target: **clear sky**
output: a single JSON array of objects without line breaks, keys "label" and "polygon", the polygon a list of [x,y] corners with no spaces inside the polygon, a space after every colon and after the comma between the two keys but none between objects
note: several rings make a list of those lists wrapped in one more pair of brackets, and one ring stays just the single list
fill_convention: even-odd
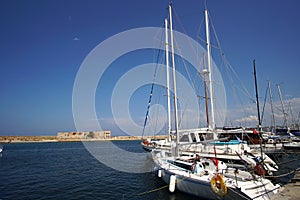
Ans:
[{"label": "clear sky", "polygon": [[[77,72],[87,55],[100,43],[111,36],[130,29],[142,27],[162,27],[163,21],[167,14],[167,7],[170,1],[164,0],[113,0],[107,1],[85,0],[41,0],[0,0],[0,135],[55,135],[57,131],[70,131],[75,130],[72,112],[72,98],[73,86]],[[300,77],[300,11],[300,1],[296,0],[244,0],[208,0],[206,4],[208,8],[224,52],[227,58],[254,98],[252,59],[256,59],[257,70],[260,89],[260,95],[263,99],[268,79],[273,85],[274,101],[278,101],[278,96],[275,90],[275,84],[280,83],[284,99],[290,100],[294,108],[294,116],[300,112],[299,93]],[[196,0],[187,1],[181,0],[174,0],[175,18],[179,19],[180,24],[174,25],[176,30],[183,32],[193,38],[197,39],[197,31],[203,17],[204,1]],[[150,57],[143,55],[130,57],[120,60],[128,66],[126,70],[114,68],[110,70],[104,80],[107,87],[101,86],[101,95],[97,94],[99,99],[105,96],[111,96],[113,85],[127,69],[136,64],[150,61],[154,58],[151,52]],[[139,105],[132,110],[134,116],[138,119],[143,119],[147,105],[150,88],[146,88],[147,94],[135,93],[136,97],[140,97]],[[107,106],[96,105],[99,118],[108,121],[112,118],[109,104],[107,99]],[[107,123],[104,128],[118,130]]]}]

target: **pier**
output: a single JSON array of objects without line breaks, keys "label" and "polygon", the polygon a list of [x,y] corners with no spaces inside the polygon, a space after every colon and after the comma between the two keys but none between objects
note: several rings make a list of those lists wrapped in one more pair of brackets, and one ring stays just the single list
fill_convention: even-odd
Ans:
[{"label": "pier", "polygon": [[290,200],[298,200],[300,196],[300,168],[298,168],[295,172],[295,174],[293,178],[292,178],[290,182],[282,186],[282,187],[279,192],[279,193],[276,194],[272,200],[283,200],[281,199]]}]

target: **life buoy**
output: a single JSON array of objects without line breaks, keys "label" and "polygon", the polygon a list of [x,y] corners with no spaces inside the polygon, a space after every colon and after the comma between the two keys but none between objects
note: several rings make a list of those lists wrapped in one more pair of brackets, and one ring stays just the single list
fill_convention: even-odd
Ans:
[{"label": "life buoy", "polygon": [[211,187],[214,192],[218,195],[222,197],[226,195],[227,193],[227,188],[225,182],[223,178],[220,174],[216,174],[213,178],[212,176],[211,183]]}]

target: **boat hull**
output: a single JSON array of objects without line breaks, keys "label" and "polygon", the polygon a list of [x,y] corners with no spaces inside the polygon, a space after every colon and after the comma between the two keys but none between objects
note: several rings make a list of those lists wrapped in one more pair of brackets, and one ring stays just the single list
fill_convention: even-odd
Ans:
[{"label": "boat hull", "polygon": [[166,170],[162,170],[162,179],[168,184],[170,184],[170,179],[172,175],[176,175],[176,185],[175,190],[189,194],[195,196],[206,199],[226,199],[230,200],[235,199],[249,199],[249,197],[243,198],[239,195],[238,194],[228,190],[228,194],[224,197],[219,196],[211,190],[210,182],[198,181],[200,180],[192,179],[186,179],[186,177],[178,175]]},{"label": "boat hull", "polygon": [[[171,157],[165,158],[164,152],[161,152],[155,155],[153,151],[152,153],[154,162],[155,162],[155,170],[158,177],[162,178],[164,182],[168,184],[170,192],[178,191],[182,192],[205,199],[232,199],[250,199],[263,200],[268,199],[278,192],[279,185],[274,186],[269,180],[257,177],[257,180],[254,180],[249,173],[227,168],[226,170],[221,166],[219,166],[219,174],[221,169],[224,173],[220,173],[225,185],[221,186],[222,190],[221,192],[219,187],[218,195],[211,187],[211,181],[215,179],[216,173],[212,172],[216,170],[213,162],[209,163],[210,160],[206,160],[200,161],[206,164],[200,167],[200,171],[194,172],[192,167],[193,165],[187,157],[182,157],[175,159]],[[205,169],[201,173],[201,169]],[[227,189],[223,190],[224,186]]]},{"label": "boat hull", "polygon": [[300,142],[291,142],[293,143],[289,143],[284,145],[284,149],[287,151],[295,151],[299,152],[300,150]]}]

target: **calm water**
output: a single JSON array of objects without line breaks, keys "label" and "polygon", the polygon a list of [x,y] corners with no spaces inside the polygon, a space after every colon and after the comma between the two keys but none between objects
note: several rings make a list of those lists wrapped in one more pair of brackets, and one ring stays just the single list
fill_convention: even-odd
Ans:
[{"label": "calm water", "polygon": [[[160,190],[142,195],[139,194],[146,192],[165,186],[165,182],[154,176],[154,173],[128,173],[115,170],[106,166],[93,157],[81,142],[74,142],[70,143],[32,143],[10,144],[5,145],[5,148],[0,159],[0,199],[97,199],[165,199],[178,200],[182,199],[189,200],[197,199],[196,198],[177,192],[174,194],[169,193],[167,187]],[[144,153],[139,144],[140,141],[116,141],[115,144],[122,148],[132,152],[139,152]],[[99,142],[99,145],[105,147],[107,142]],[[122,160],[130,165],[130,160]],[[145,163],[150,158],[145,156]]]},{"label": "calm water", "polygon": [[[75,142],[67,143],[33,143],[7,144],[0,158],[0,199],[100,199],[146,199],[195,200],[197,198],[178,192],[171,194],[163,181],[155,176],[153,172],[145,173],[128,173],[112,169],[103,164],[93,157],[81,142]],[[108,155],[113,158],[117,158],[116,162],[123,163],[135,170],[136,164],[133,158],[126,158],[122,157],[109,148],[108,142],[96,142],[91,144],[96,145],[100,152]],[[140,153],[145,153],[142,149],[138,141],[117,141],[113,143],[123,149],[131,152]],[[300,167],[299,154],[292,156],[294,160],[298,160],[298,162],[285,162],[283,169],[286,170],[292,167],[294,169]],[[144,155],[143,162],[148,163],[152,163],[149,155]],[[164,188],[156,191],[152,191],[159,188]],[[140,193],[147,193],[142,195]]]}]

